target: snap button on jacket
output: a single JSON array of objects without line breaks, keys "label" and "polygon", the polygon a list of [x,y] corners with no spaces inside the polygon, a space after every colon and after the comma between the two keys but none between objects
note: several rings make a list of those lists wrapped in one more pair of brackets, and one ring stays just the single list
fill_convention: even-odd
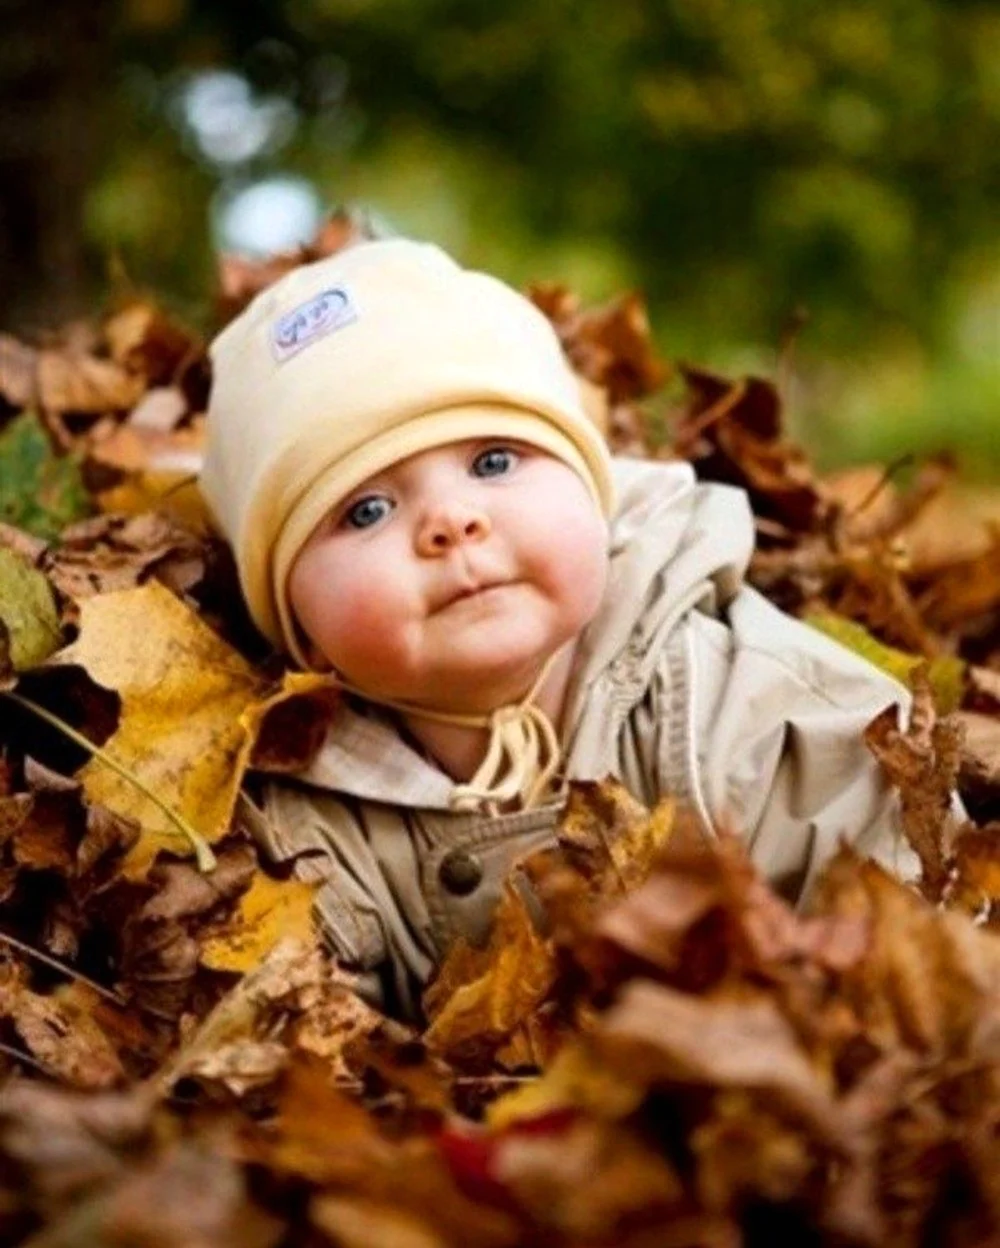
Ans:
[{"label": "snap button on jacket", "polygon": [[[901,876],[915,875],[917,865],[900,832],[898,802],[862,741],[863,728],[888,703],[909,704],[905,689],[834,642],[778,611],[743,580],[755,537],[748,499],[739,489],[697,483],[689,464],[615,460],[619,507],[610,532],[608,589],[599,613],[580,639],[561,729],[567,778],[596,781],[614,775],[647,806],[672,793],[695,809],[708,836],[722,822],[745,835],[751,856],[776,887],[793,900],[807,893],[818,871],[845,838]],[[484,942],[505,878],[521,856],[553,841],[561,801],[530,811],[453,813],[447,803],[454,781],[413,749],[397,731],[391,713],[347,697],[338,708],[326,741],[310,767],[296,778],[267,783],[262,808],[245,806],[245,813],[268,854],[294,863],[297,875],[320,882],[316,905],[322,928],[340,962],[357,973],[360,990],[391,1013],[415,1019],[423,987],[455,937]]]},{"label": "snap button on jacket", "polygon": [[438,874],[440,880],[446,891],[456,896],[466,896],[474,892],[482,882],[484,873],[482,861],[476,855],[464,850],[455,850],[450,852],[442,859]]}]

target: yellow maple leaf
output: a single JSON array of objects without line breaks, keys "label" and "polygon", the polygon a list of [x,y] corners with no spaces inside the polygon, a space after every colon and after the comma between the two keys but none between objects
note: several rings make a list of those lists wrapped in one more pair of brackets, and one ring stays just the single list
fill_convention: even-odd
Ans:
[{"label": "yellow maple leaf", "polygon": [[[248,663],[166,588],[155,581],[141,587],[97,596],[82,603],[78,640],[59,654],[58,662],[81,665],[95,682],[118,693],[122,700],[119,728],[104,745],[104,751],[134,774],[167,805],[188,822],[210,843],[226,833],[251,745],[240,717],[249,705],[266,694],[266,682]],[[190,847],[165,814],[134,785],[94,758],[79,773],[87,798],[139,823],[144,832],[126,859],[122,872],[130,879],[143,878],[160,849],[186,855]]]},{"label": "yellow maple leaf", "polygon": [[[95,682],[118,693],[122,700],[119,726],[102,750],[130,772],[209,843],[215,842],[228,831],[236,799],[259,730],[269,712],[282,703],[329,686],[326,677],[287,672],[278,690],[158,581],[140,587],[99,595],[81,602],[79,639],[56,656],[55,663],[81,665]],[[87,798],[139,823],[144,832],[122,865],[128,879],[143,879],[160,849],[187,855],[191,847],[168,817],[132,782],[95,757],[79,772]]]},{"label": "yellow maple leaf", "polygon": [[465,1042],[483,1037],[504,1038],[518,1029],[544,999],[555,977],[555,956],[551,941],[540,935],[517,890],[508,882],[505,886],[486,948],[479,951],[460,941],[450,952],[423,1002],[432,1021],[423,1038],[432,1049],[445,1052],[455,1050]]},{"label": "yellow maple leaf", "polygon": [[295,880],[277,881],[258,870],[249,889],[242,896],[237,910],[223,930],[203,944],[200,962],[209,969],[242,973],[252,971],[283,939],[298,940],[310,945],[314,940],[312,905],[316,884]]}]

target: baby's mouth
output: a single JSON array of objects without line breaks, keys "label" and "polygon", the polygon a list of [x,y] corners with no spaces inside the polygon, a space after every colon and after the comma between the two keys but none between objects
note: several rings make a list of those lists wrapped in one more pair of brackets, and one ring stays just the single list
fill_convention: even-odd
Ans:
[{"label": "baby's mouth", "polygon": [[479,584],[467,585],[462,587],[447,597],[442,603],[438,610],[445,609],[457,603],[473,597],[477,597],[497,588],[501,588],[507,582],[497,581],[487,581]]}]

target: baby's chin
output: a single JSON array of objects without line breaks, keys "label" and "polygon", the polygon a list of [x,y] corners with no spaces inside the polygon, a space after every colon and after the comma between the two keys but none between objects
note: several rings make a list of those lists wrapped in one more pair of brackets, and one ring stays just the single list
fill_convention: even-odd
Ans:
[{"label": "baby's chin", "polygon": [[461,714],[486,714],[501,706],[517,701],[526,691],[525,685],[534,682],[547,660],[561,647],[556,647],[550,651],[498,656],[455,656],[454,663],[439,667],[419,680],[395,683],[392,693],[382,693],[386,699]]}]

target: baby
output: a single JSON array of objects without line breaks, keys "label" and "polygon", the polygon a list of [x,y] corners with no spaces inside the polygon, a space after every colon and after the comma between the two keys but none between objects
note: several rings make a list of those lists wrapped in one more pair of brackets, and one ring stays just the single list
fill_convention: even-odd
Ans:
[{"label": "baby", "polygon": [[578,384],[548,320],[526,299],[493,277],[462,269],[435,246],[397,239],[364,243],[292,272],[262,293],[217,339],[202,491],[235,552],[245,599],[261,632],[303,667],[328,671],[345,691],[325,743],[306,772],[268,787],[254,827],[269,853],[323,884],[316,897],[321,924],[341,963],[357,972],[363,992],[393,1014],[417,1017],[421,991],[452,939],[484,939],[505,877],[517,858],[552,840],[567,781],[615,776],[649,805],[670,792],[691,805],[709,838],[722,821],[740,828],[758,865],[787,896],[799,897],[844,837],[900,874],[915,869],[898,828],[898,804],[861,740],[867,721],[906,692],[871,666],[776,609],[743,581],[755,537],[747,497],[732,487],[698,484],[688,464],[612,459],[584,409]]}]

